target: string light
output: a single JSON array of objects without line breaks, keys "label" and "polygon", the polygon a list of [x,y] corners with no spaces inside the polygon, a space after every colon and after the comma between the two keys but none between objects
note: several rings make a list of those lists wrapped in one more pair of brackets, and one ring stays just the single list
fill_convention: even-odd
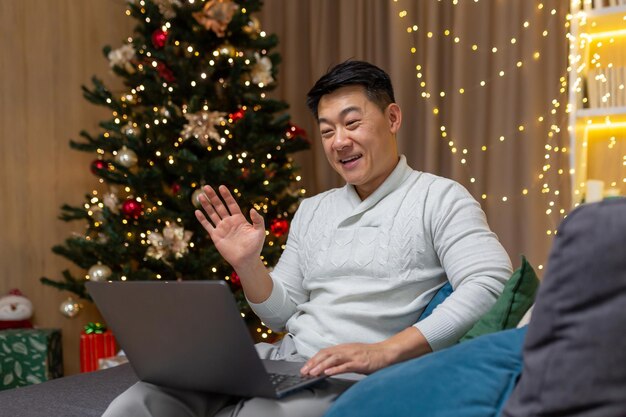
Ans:
[{"label": "string light", "polygon": [[[483,45],[465,40],[461,35],[457,34],[451,39],[452,29],[446,28],[441,31],[423,31],[418,24],[411,22],[407,25],[407,33],[414,38],[415,43],[436,42],[444,44],[453,40],[455,47],[466,48],[472,54],[488,54],[502,57],[495,62],[506,62],[501,68],[476,80],[473,84],[457,86],[449,91],[438,91],[436,103],[431,103],[431,99],[435,97],[429,85],[428,75],[421,64],[416,65],[417,77],[420,81],[418,95],[432,107],[431,117],[440,118],[443,108],[442,99],[473,92],[479,89],[486,88],[496,81],[515,75],[530,61],[541,61],[542,57],[541,51],[537,50],[526,56],[514,57],[514,52],[509,49],[514,47],[526,36],[531,36],[537,32],[542,33],[542,39],[550,38],[552,32],[545,28],[538,28],[539,24],[530,19],[519,23],[519,28],[514,36],[509,37],[507,42],[501,45]],[[513,202],[518,198],[526,198],[529,194],[529,190],[539,190],[542,196],[549,194],[551,190],[554,195],[560,195],[558,184],[552,187],[546,176],[557,164],[543,163],[539,169],[540,174],[535,176],[541,183],[534,182],[526,186],[519,192],[511,194],[517,197],[502,195],[491,200],[499,201],[504,204]],[[522,140],[529,127],[543,122],[547,115],[536,115],[532,117],[533,122],[520,121],[515,128],[515,132],[497,133],[493,136],[496,144],[505,142],[509,136]],[[566,147],[555,145],[557,140],[561,138],[559,126],[553,124],[545,127],[545,144],[551,146],[544,155],[544,160],[550,160],[551,153],[556,154],[556,147],[566,153]],[[471,154],[465,151],[460,158],[452,141],[448,141],[449,147],[452,155],[469,174],[471,186],[481,188],[479,175],[471,174]],[[551,106],[547,106],[549,114],[556,119],[566,119],[569,106],[561,106],[562,99],[558,97],[551,100]],[[542,2],[537,5],[536,21],[548,25],[552,23],[556,14],[556,9],[546,10]],[[557,210],[546,208],[548,221],[552,226],[550,236],[555,224],[559,223],[565,212],[560,206]],[[559,78],[560,88],[559,92],[563,97],[567,92],[567,77],[565,73]],[[564,182],[566,174],[562,169],[550,175],[560,183]],[[495,153],[498,147],[491,146],[487,143],[479,147],[483,153],[490,149]],[[403,22],[409,17],[409,13],[403,9],[398,15]],[[442,140],[448,136],[448,129],[443,125],[440,133]],[[487,201],[488,193],[482,193],[481,198]],[[411,45],[410,52],[415,55],[416,47]],[[457,6],[458,2],[452,2],[452,6]],[[462,142],[462,138],[457,138],[457,142]],[[570,22],[564,22],[568,28]]]}]

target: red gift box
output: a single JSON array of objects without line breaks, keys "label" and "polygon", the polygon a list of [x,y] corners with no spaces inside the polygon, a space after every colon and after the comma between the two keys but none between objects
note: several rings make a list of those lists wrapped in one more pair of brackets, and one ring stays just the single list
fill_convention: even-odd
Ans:
[{"label": "red gift box", "polygon": [[95,333],[87,334],[83,331],[80,337],[80,368],[81,372],[90,372],[98,369],[98,359],[116,356],[116,344],[114,336],[110,330],[107,330],[102,333],[96,334]]}]

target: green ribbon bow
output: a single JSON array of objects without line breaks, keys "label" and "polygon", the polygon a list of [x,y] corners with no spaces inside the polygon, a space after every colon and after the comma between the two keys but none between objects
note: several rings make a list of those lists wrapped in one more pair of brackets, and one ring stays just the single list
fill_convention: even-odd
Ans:
[{"label": "green ribbon bow", "polygon": [[102,323],[96,322],[89,322],[88,324],[84,326],[85,332],[85,334],[102,334],[108,329]]}]

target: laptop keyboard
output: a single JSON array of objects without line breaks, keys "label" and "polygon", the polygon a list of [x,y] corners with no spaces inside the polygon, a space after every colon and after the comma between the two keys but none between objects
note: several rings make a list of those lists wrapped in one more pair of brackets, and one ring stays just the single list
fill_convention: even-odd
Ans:
[{"label": "laptop keyboard", "polygon": [[284,374],[270,373],[269,375],[272,383],[277,391],[288,389],[303,382],[306,382],[314,377],[309,376],[295,375],[288,375]]}]

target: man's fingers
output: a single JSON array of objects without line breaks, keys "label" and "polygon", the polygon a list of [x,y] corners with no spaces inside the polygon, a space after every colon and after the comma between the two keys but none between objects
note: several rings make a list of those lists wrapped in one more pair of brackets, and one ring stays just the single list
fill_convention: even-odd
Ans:
[{"label": "man's fingers", "polygon": [[242,214],[241,210],[238,204],[230,192],[227,187],[222,185],[219,188],[220,193],[225,202],[229,212],[233,215]]},{"label": "man's fingers", "polygon": [[250,210],[250,217],[252,222],[255,229],[260,229],[264,230],[265,229],[263,216],[262,217],[254,208]]},{"label": "man's fingers", "polygon": [[213,207],[219,217],[222,219],[230,215],[224,204],[220,198],[211,186],[207,185],[203,188],[204,194],[208,197],[209,201]]},{"label": "man's fingers", "polygon": [[210,202],[208,198],[205,194],[200,194],[198,198],[199,201],[201,205],[213,223],[214,225],[218,224],[221,219],[221,218],[215,210],[213,206]]},{"label": "man's fingers", "polygon": [[352,368],[352,364],[351,362],[347,362],[333,367],[327,368],[324,372],[325,374],[330,376],[349,372],[358,372],[357,368]]},{"label": "man's fingers", "polygon": [[347,372],[353,372],[369,374],[381,368],[380,361],[372,356],[378,355],[372,349],[370,345],[359,343],[351,344],[339,345],[321,350],[308,361],[302,369],[300,373],[317,376],[323,373],[327,375],[334,375]]},{"label": "man's fingers", "polygon": [[336,353],[332,353],[328,354],[324,353],[316,358],[314,356],[313,360],[308,362],[306,367],[305,373],[307,373],[316,376],[326,372],[328,369],[342,365],[347,362],[349,362],[349,360],[344,359],[342,355]]}]

